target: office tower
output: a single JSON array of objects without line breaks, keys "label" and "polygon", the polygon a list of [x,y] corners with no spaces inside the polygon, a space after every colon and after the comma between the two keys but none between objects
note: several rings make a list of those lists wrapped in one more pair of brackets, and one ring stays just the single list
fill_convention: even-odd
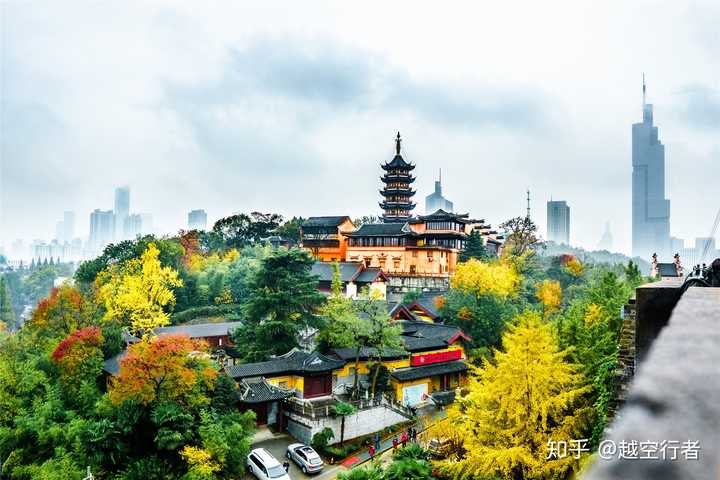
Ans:
[{"label": "office tower", "polygon": [[438,180],[435,181],[435,187],[434,192],[426,197],[425,202],[425,208],[426,214],[431,214],[441,209],[452,214],[453,210],[453,203],[442,196],[442,187],[441,183],[442,179],[442,174],[440,169]]},{"label": "office tower", "polygon": [[658,129],[653,123],[653,105],[646,103],[646,86],[643,76],[643,122],[632,124],[632,254],[647,259],[655,252],[660,258],[666,260],[672,253],[670,247],[670,200],[665,197],[665,153],[664,146],[659,140]]},{"label": "office tower", "polygon": [[188,230],[206,230],[207,226],[207,215],[205,211],[201,209],[193,210],[188,213]]},{"label": "office tower", "polygon": [[90,215],[90,230],[88,246],[91,254],[98,254],[107,245],[113,242],[115,237],[115,217],[112,210],[104,211],[96,209]]},{"label": "office tower", "polygon": [[562,244],[569,245],[570,223],[570,208],[565,201],[551,201],[547,201],[547,230],[548,240],[555,242],[557,244]]},{"label": "office tower", "polygon": [[124,238],[129,239],[134,239],[143,233],[143,217],[139,214],[130,214],[125,218],[123,226]]},{"label": "office tower", "polygon": [[63,237],[61,240],[66,242],[70,242],[74,239],[75,235],[75,213],[71,211],[65,211],[63,215]]},{"label": "office tower", "polygon": [[123,187],[119,187],[115,189],[114,213],[115,215],[115,232],[118,239],[123,239],[123,230],[125,219],[128,217],[130,208],[130,189],[127,185]]}]

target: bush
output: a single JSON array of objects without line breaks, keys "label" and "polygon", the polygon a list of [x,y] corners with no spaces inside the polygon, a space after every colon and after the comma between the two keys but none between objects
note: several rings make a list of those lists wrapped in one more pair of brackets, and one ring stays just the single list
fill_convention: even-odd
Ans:
[{"label": "bush", "polygon": [[327,427],[321,431],[316,433],[313,437],[311,442],[311,446],[316,450],[325,452],[329,444],[330,440],[334,438],[334,433],[332,429]]}]

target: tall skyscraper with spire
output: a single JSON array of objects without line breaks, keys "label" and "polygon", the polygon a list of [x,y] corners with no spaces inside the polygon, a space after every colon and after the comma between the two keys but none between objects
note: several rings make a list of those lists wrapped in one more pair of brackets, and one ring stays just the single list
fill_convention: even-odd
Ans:
[{"label": "tall skyscraper with spire", "polygon": [[644,258],[648,258],[655,252],[662,258],[670,255],[670,201],[665,196],[665,149],[658,136],[658,129],[653,123],[653,105],[646,102],[646,88],[645,79],[643,74],[643,122],[632,124],[632,254]]},{"label": "tall skyscraper with spire", "polygon": [[442,195],[442,172],[440,169],[438,180],[435,181],[435,187],[434,192],[426,197],[425,202],[425,212],[429,215],[441,209],[449,213],[453,213],[453,203],[447,199]]}]

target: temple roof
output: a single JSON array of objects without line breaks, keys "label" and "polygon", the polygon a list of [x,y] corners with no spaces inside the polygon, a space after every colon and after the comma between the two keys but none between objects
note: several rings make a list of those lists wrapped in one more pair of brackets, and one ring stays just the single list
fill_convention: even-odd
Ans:
[{"label": "temple roof", "polygon": [[401,382],[415,380],[437,375],[461,372],[465,371],[469,369],[468,365],[463,361],[454,361],[452,362],[446,362],[417,367],[407,367],[394,370],[390,373],[391,377]]},{"label": "temple roof", "polygon": [[405,222],[400,222],[396,223],[382,223],[364,224],[357,230],[348,235],[351,237],[376,236],[404,236],[412,233]]},{"label": "temple roof", "polygon": [[407,171],[414,170],[415,166],[405,161],[401,155],[397,154],[393,159],[393,160],[380,166],[386,170],[395,169],[399,169]]},{"label": "temple roof", "polygon": [[287,389],[283,389],[270,384],[263,379],[258,381],[241,380],[237,394],[240,402],[245,403],[259,403],[284,399],[293,395],[292,391]]},{"label": "temple roof", "polygon": [[267,361],[230,366],[227,371],[230,376],[234,378],[242,378],[255,377],[288,373],[317,373],[328,372],[343,366],[345,362],[335,359],[333,359],[316,352],[310,353],[294,349],[289,352]]},{"label": "temple roof", "polygon": [[469,219],[469,214],[461,214],[448,212],[439,208],[438,210],[428,215],[419,215],[412,219],[410,223],[420,223],[428,221],[446,221],[450,220],[459,222],[460,223],[473,223],[474,221]]},{"label": "temple roof", "polygon": [[347,220],[351,220],[349,216],[321,216],[317,217],[311,217],[304,221],[302,225],[304,227],[336,227],[338,226]]},{"label": "temple roof", "polygon": [[154,332],[157,336],[172,334],[186,334],[192,338],[202,338],[224,336],[229,335],[231,331],[242,326],[242,322],[237,321],[233,322],[206,323],[200,324],[188,324],[156,328]]}]

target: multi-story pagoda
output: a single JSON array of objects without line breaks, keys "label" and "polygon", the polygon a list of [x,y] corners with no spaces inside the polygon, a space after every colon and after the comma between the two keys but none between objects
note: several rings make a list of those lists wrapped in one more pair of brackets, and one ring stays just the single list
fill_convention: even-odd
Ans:
[{"label": "multi-story pagoda", "polygon": [[411,173],[415,166],[406,162],[401,155],[401,139],[399,131],[395,140],[396,146],[396,154],[393,160],[380,166],[386,171],[380,180],[384,183],[384,187],[380,192],[384,199],[379,205],[384,211],[382,218],[383,222],[388,223],[406,222],[411,217],[411,213],[415,205],[411,200],[416,191],[411,189],[411,185],[416,178]]}]

